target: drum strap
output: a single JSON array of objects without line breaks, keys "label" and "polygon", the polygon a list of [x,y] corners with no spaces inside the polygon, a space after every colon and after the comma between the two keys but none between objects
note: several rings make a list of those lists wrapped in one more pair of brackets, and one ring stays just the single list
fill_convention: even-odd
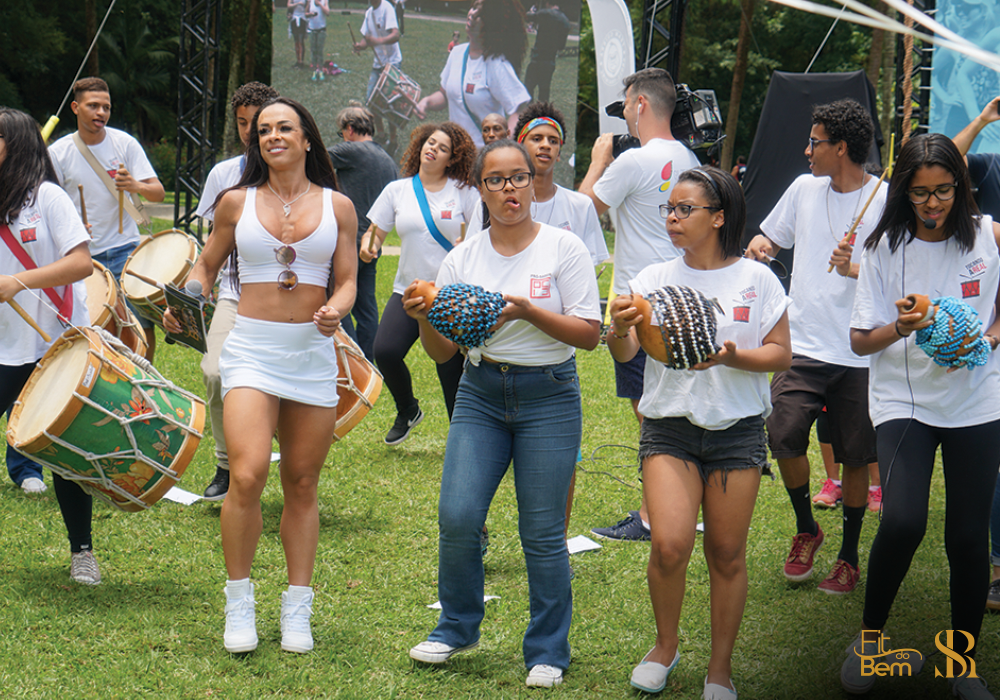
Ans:
[{"label": "drum strap", "polygon": [[[54,289],[50,287],[43,290],[57,308],[60,320],[67,324],[71,321],[73,310],[73,301],[72,284],[64,286],[64,295],[61,299]],[[37,265],[15,238],[7,224],[0,224],[0,236],[14,255],[27,270],[37,269]]]},{"label": "drum strap", "polygon": [[417,199],[426,225],[430,234],[445,250],[450,252],[453,248],[453,244],[441,234],[434,222],[421,180],[418,173],[412,177],[413,188]]},{"label": "drum strap", "polygon": [[474,126],[480,126],[480,119],[472,112],[465,99],[466,89],[465,77],[469,54],[469,46],[467,45],[463,58],[461,78],[461,92],[463,105]]},{"label": "drum strap", "polygon": [[[118,191],[113,180],[106,170],[105,171],[91,151],[81,139],[77,131],[72,136],[74,144],[114,198],[118,198]],[[144,212],[144,207],[135,194],[129,193],[128,197],[124,198],[123,203],[124,209],[139,226],[149,226],[151,222]]]}]

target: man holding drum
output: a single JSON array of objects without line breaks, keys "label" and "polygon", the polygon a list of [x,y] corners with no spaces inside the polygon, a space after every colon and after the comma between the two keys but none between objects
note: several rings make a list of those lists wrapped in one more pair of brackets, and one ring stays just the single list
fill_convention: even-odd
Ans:
[{"label": "man holding drum", "polygon": [[[95,76],[78,80],[74,85],[74,100],[70,106],[77,119],[77,131],[58,140],[48,150],[61,186],[66,190],[77,209],[81,211],[80,184],[83,188],[91,236],[90,250],[94,260],[103,264],[119,280],[126,261],[139,242],[139,222],[147,224],[135,194],[151,202],[163,202],[165,191],[139,142],[124,132],[107,126],[111,111],[111,99],[107,82]],[[156,339],[152,322],[137,314],[146,336],[147,350],[146,359],[153,361]]]},{"label": "man holding drum", "polygon": [[[650,264],[672,260],[680,255],[666,233],[658,207],[667,203],[677,178],[684,171],[700,165],[695,155],[672,136],[670,124],[676,101],[676,92],[673,80],[667,71],[649,67],[624,79],[625,95],[623,116],[631,134],[640,139],[641,147],[627,151],[614,159],[612,134],[602,134],[594,144],[591,165],[578,191],[591,197],[599,216],[610,209],[616,232],[614,294],[630,294],[629,283],[639,272]],[[646,354],[640,349],[634,358],[626,363],[615,362],[617,396],[631,400],[637,418],[641,425],[642,418],[637,409],[642,393]],[[644,498],[639,511],[632,511],[615,526],[592,529],[593,534],[606,539],[650,541],[649,518]]]},{"label": "man holding drum", "polygon": [[[221,380],[218,364],[222,346],[234,325],[239,297],[227,266],[220,277],[219,294],[207,341],[207,350],[201,363],[213,434],[216,445],[216,474],[204,493],[205,500],[219,501],[225,498],[229,488],[229,461],[223,426],[223,404]],[[249,140],[251,123],[262,105],[279,94],[275,89],[258,82],[250,82],[237,89],[230,100],[237,123],[239,136],[245,149]],[[244,169],[246,156],[242,154],[217,164],[210,171],[196,211],[197,215],[212,222],[214,218],[215,201],[219,193],[237,183]]]},{"label": "man holding drum", "polygon": [[858,543],[868,496],[868,465],[876,460],[876,437],[868,412],[868,361],[851,350],[849,332],[861,251],[854,255],[852,233],[863,241],[874,228],[884,208],[887,188],[863,170],[873,139],[873,124],[866,110],[854,100],[841,100],[814,108],[806,153],[812,173],[796,179],[761,225],[763,233],[751,241],[745,255],[765,262],[781,248],[795,247],[789,314],[793,353],[791,369],[774,375],[771,386],[773,410],[767,421],[770,449],[777,462],[796,517],[796,534],[784,567],[785,578],[796,583],[811,577],[814,557],[825,537],[813,516],[809,487],[810,467],[807,452],[811,427],[825,404],[828,412],[835,460],[843,465],[843,541],[833,569],[818,587],[829,594],[845,594],[855,589],[859,579]]}]

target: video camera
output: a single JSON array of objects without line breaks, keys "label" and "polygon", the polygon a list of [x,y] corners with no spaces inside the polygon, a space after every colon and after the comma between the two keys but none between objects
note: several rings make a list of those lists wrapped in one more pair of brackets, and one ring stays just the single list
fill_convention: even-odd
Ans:
[{"label": "video camera", "polygon": [[[675,108],[671,121],[671,130],[674,138],[685,143],[691,149],[712,146],[724,138],[723,124],[714,90],[701,90],[691,91],[686,84],[676,84],[677,99]],[[639,147],[639,139],[628,134],[614,136],[613,153],[615,158],[627,149]],[[623,119],[624,101],[617,101],[606,106],[605,112],[609,116]]]}]

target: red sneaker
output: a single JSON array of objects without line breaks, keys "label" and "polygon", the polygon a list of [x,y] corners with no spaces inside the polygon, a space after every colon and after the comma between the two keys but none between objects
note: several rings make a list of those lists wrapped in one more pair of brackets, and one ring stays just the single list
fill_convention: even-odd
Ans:
[{"label": "red sneaker", "polygon": [[848,593],[854,590],[860,578],[860,570],[843,560],[838,559],[835,564],[829,575],[819,584],[818,588],[826,593],[834,595],[839,595]]},{"label": "red sneaker", "polygon": [[869,489],[867,505],[869,511],[877,513],[880,511],[882,500],[882,490],[880,486],[873,489]]},{"label": "red sneaker", "polygon": [[817,522],[817,532],[815,536],[804,533],[797,534],[793,539],[793,544],[784,566],[784,574],[789,581],[799,582],[805,580],[811,576],[813,569],[813,560],[816,553],[824,542],[824,534]]},{"label": "red sneaker", "polygon": [[835,484],[832,479],[827,479],[824,484],[821,490],[813,497],[812,501],[815,506],[823,508],[835,508],[842,500],[842,487]]}]

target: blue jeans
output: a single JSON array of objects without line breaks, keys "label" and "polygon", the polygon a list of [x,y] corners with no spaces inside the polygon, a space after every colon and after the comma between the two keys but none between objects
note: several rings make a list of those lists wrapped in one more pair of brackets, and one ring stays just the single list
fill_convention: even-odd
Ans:
[{"label": "blue jeans", "polygon": [[581,435],[582,415],[579,384],[574,358],[557,365],[530,367],[482,362],[479,367],[468,364],[461,379],[446,447],[439,507],[439,597],[443,608],[438,623],[428,640],[459,647],[477,642],[484,613],[484,579],[480,535],[494,494],[512,461],[518,505],[520,537],[529,578],[530,619],[523,642],[523,654],[528,669],[540,663],[566,670],[570,660],[568,637],[572,614],[572,598],[568,553],[564,538],[565,508]]},{"label": "blue jeans", "polygon": [[[112,273],[116,281],[121,285],[121,279],[124,267],[131,253],[137,248],[137,244],[133,242],[91,256],[93,260],[102,264]],[[136,308],[126,298],[126,303],[135,316],[143,329],[153,328],[153,322],[140,314]]]}]

